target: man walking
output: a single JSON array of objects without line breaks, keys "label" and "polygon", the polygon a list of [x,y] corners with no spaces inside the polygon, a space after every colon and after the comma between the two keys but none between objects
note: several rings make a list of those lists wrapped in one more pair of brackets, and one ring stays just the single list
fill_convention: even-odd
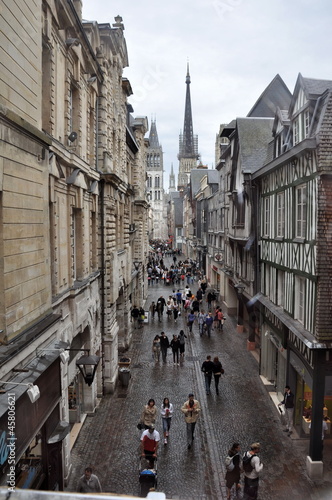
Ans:
[{"label": "man walking", "polygon": [[87,493],[98,492],[102,492],[102,491],[99,479],[96,475],[92,474],[92,468],[90,467],[86,467],[84,474],[79,480],[77,486],[77,492]]},{"label": "man walking", "polygon": [[263,464],[262,464],[258,455],[260,451],[260,443],[253,443],[250,448],[250,450],[245,453],[242,461],[244,473],[245,474],[244,493],[243,500],[257,500],[259,481],[259,474],[263,468]]},{"label": "man walking", "polygon": [[201,369],[202,372],[204,373],[205,379],[206,394],[209,395],[210,393],[210,388],[212,377],[215,367],[214,363],[211,361],[211,357],[209,354],[206,359],[203,363]]},{"label": "man walking", "polygon": [[194,399],[194,394],[190,393],[187,400],[180,409],[184,413],[187,429],[187,439],[188,449],[190,449],[193,443],[194,438],[194,434],[196,423],[198,419],[200,411],[200,405],[198,400]]},{"label": "man walking", "polygon": [[211,312],[209,312],[205,318],[205,323],[207,331],[208,336],[210,339],[211,333],[213,322],[214,320]]},{"label": "man walking", "polygon": [[160,346],[162,355],[162,359],[164,363],[166,363],[167,357],[167,349],[168,349],[170,345],[169,340],[164,331],[162,333],[161,331],[160,342]]},{"label": "man walking", "polygon": [[284,399],[278,404],[279,408],[281,405],[285,405],[286,428],[283,432],[288,432],[289,437],[292,433],[293,420],[294,406],[294,396],[290,389],[291,388],[287,385],[285,388]]},{"label": "man walking", "polygon": [[154,425],[151,424],[148,429],[143,432],[141,438],[141,454],[146,457],[149,462],[150,467],[153,468],[154,462],[157,456],[157,452],[159,445],[160,439],[160,435],[158,431],[156,431]]}]

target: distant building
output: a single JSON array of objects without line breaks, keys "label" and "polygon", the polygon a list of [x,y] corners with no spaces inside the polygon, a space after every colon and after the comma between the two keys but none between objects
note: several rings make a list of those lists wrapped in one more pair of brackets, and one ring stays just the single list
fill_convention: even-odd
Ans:
[{"label": "distant building", "polygon": [[162,147],[159,143],[158,136],[155,119],[151,124],[149,139],[149,143],[146,156],[147,186],[147,191],[149,195],[150,203],[153,215],[150,220],[149,237],[151,239],[167,239],[166,208],[164,201],[165,194],[163,184],[163,154]]}]

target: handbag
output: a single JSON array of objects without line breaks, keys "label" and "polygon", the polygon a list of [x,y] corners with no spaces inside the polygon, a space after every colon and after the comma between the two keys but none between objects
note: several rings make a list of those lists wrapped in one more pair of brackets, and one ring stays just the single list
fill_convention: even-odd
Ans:
[{"label": "handbag", "polygon": [[140,422],[137,424],[137,429],[142,430],[144,428],[144,424]]}]

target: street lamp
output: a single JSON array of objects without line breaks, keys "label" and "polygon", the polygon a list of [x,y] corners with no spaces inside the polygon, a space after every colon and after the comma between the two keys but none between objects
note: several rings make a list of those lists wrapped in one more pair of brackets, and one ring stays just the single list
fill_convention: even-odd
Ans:
[{"label": "street lamp", "polygon": [[90,351],[87,349],[69,349],[71,348],[65,350],[68,351],[86,352],[89,354],[81,356],[76,362],[76,365],[79,369],[84,379],[85,383],[89,386],[91,386],[95,376],[96,370],[100,360],[100,356],[94,355],[90,355]]},{"label": "street lamp", "polygon": [[100,357],[96,355],[91,355],[84,356],[84,355],[76,361],[76,365],[79,369],[84,379],[88,386],[91,386],[92,382],[93,382],[96,370],[100,360]]}]

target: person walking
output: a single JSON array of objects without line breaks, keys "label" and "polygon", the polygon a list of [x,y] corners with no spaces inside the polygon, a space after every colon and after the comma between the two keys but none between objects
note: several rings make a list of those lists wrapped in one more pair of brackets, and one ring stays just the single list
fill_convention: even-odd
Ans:
[{"label": "person walking", "polygon": [[173,335],[173,339],[171,341],[170,346],[172,350],[173,356],[173,364],[176,365],[176,364],[179,365],[179,355],[180,345],[180,341],[177,335]]},{"label": "person walking", "polygon": [[156,305],[154,301],[152,301],[152,302],[149,309],[151,316],[151,317],[153,321],[155,316],[156,310]]},{"label": "person walking", "polygon": [[191,310],[188,315],[187,318],[187,325],[190,333],[192,333],[192,329],[194,322],[196,318],[196,317],[193,311]]},{"label": "person walking", "polygon": [[157,456],[157,452],[159,445],[160,440],[160,436],[159,432],[155,430],[155,426],[152,424],[142,433],[141,440],[141,455],[146,458],[149,462],[150,468],[153,468],[154,462]]},{"label": "person walking", "polygon": [[259,475],[263,468],[263,464],[262,464],[258,455],[260,451],[260,443],[254,443],[250,445],[250,450],[245,453],[242,460],[243,468],[245,476],[244,489],[244,493],[243,500],[257,500],[259,483]]},{"label": "person walking", "polygon": [[139,309],[135,304],[131,311],[131,316],[132,320],[134,323],[134,329],[137,329],[139,325],[138,324],[139,317],[140,313]]},{"label": "person walking", "polygon": [[283,400],[278,404],[279,408],[282,404],[283,405],[285,406],[286,428],[283,432],[287,432],[289,436],[292,434],[293,419],[294,407],[294,395],[291,391],[289,386],[287,384],[285,387],[285,391]]},{"label": "person walking", "polygon": [[161,334],[160,339],[160,343],[162,356],[162,360],[165,364],[167,360],[167,349],[168,349],[170,345],[169,340],[164,331],[162,331]]},{"label": "person walking", "polygon": [[192,447],[194,436],[195,427],[201,410],[200,405],[198,400],[194,399],[194,394],[190,393],[188,396],[188,400],[185,402],[181,408],[181,411],[184,413],[187,430],[187,440],[188,450]]},{"label": "person walking", "polygon": [[201,336],[203,336],[204,332],[205,318],[206,316],[204,311],[202,310],[198,313],[197,319],[199,330],[200,337]]},{"label": "person walking", "polygon": [[241,467],[240,447],[239,443],[234,443],[229,451],[225,461],[226,469],[226,473],[225,477],[227,492],[227,500],[231,499],[231,490],[234,484],[236,489],[236,495],[240,491],[241,487],[240,483]]},{"label": "person walking", "polygon": [[179,307],[176,301],[173,306],[173,314],[174,322],[177,323],[177,319],[179,314]]},{"label": "person walking", "polygon": [[224,370],[220,361],[219,360],[218,356],[215,356],[213,360],[214,367],[213,372],[215,384],[216,394],[219,395],[219,381],[222,373],[223,375],[224,371]]},{"label": "person walking", "polygon": [[173,415],[173,407],[172,402],[171,404],[168,397],[164,398],[163,402],[161,406],[161,411],[162,423],[164,435],[164,445],[167,445],[171,424],[171,420]]},{"label": "person walking", "polygon": [[158,316],[159,323],[160,321],[161,323],[161,319],[163,315],[164,309],[165,305],[166,307],[166,302],[163,296],[160,296],[157,301],[156,308]]},{"label": "person walking", "polygon": [[215,368],[214,364],[211,360],[211,356],[209,354],[206,359],[203,363],[201,369],[202,372],[204,373],[205,379],[206,394],[209,395],[210,393],[210,387],[213,373]]},{"label": "person walking", "polygon": [[151,398],[150,400],[149,398],[148,404],[144,406],[141,416],[141,421],[147,430],[150,426],[155,424],[157,412],[157,409],[155,405],[155,400]]},{"label": "person walking", "polygon": [[84,473],[80,478],[77,485],[76,491],[78,492],[87,493],[98,492],[102,492],[101,484],[100,483],[99,479],[96,475],[92,473],[92,468],[90,467],[86,467]]},{"label": "person walking", "polygon": [[180,358],[184,358],[185,348],[185,338],[187,338],[187,337],[184,332],[184,330],[180,330],[178,338],[179,338],[180,346]]},{"label": "person walking", "polygon": [[208,337],[210,338],[211,334],[212,327],[213,323],[213,317],[211,312],[210,312],[206,315],[205,319],[205,323]]},{"label": "person walking", "polygon": [[159,335],[156,335],[153,341],[152,345],[152,349],[153,355],[155,362],[159,362],[160,358],[161,347],[160,344],[160,339]]}]

